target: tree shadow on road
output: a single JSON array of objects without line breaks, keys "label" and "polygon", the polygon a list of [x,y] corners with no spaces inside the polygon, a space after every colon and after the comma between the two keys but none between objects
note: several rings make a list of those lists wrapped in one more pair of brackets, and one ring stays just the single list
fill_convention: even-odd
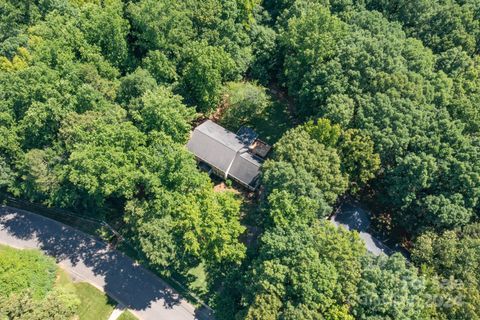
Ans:
[{"label": "tree shadow on road", "polygon": [[92,271],[94,275],[104,277],[104,290],[113,298],[127,304],[128,308],[135,310],[143,310],[149,307],[154,303],[161,302],[165,308],[171,309],[180,304],[181,300],[178,294],[172,291],[162,280],[143,268],[137,265],[129,258],[117,251],[110,250],[106,244],[91,237],[79,231],[47,218],[25,212],[21,210],[0,207],[0,228],[7,232],[11,236],[23,240],[32,240],[37,239],[39,249],[53,257],[59,262],[65,262],[80,268],[86,267]]}]

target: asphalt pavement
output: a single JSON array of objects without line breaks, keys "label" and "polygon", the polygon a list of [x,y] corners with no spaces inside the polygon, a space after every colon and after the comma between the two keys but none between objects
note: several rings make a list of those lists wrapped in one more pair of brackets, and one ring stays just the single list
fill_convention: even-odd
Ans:
[{"label": "asphalt pavement", "polygon": [[142,320],[209,320],[214,318],[205,310],[196,310],[194,306],[180,296],[177,292],[161,279],[120,252],[109,249],[106,244],[82,232],[48,218],[29,212],[14,208],[2,206],[0,210],[0,243],[21,249],[36,248],[55,258],[60,266],[68,272],[75,280],[87,282],[104,291],[118,302],[124,305]]},{"label": "asphalt pavement", "polygon": [[386,254],[391,254],[391,250],[378,239],[375,238],[370,232],[370,214],[365,210],[356,202],[346,202],[341,205],[339,211],[330,219],[333,223],[348,230],[356,230],[359,234],[360,238],[363,240],[368,251],[375,255]]}]

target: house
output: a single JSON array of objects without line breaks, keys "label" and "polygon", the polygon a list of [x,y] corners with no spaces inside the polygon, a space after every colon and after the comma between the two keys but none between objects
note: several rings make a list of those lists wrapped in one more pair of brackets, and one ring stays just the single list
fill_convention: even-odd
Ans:
[{"label": "house", "polygon": [[223,179],[229,178],[237,182],[248,189],[254,191],[258,185],[258,180],[263,159],[270,149],[270,146],[258,139],[256,133],[252,130],[248,128],[241,128],[237,134],[231,132],[210,120],[207,120],[195,128],[187,145],[187,149],[195,155],[199,164],[200,168],[204,169],[210,173],[213,173]]}]

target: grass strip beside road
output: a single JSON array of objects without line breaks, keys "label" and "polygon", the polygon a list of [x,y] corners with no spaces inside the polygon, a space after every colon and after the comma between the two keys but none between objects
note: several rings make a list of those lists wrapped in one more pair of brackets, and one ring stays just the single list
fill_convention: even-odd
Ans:
[{"label": "grass strip beside road", "polygon": [[56,282],[56,286],[69,289],[75,292],[77,296],[81,301],[76,313],[78,317],[78,320],[107,320],[117,304],[117,302],[104,293],[93,286],[85,282],[74,283],[66,272],[65,270],[59,269]]},{"label": "grass strip beside road", "polygon": [[139,319],[132,314],[132,313],[127,310],[128,311],[124,311],[117,320],[137,320]]},{"label": "grass strip beside road", "polygon": [[[32,212],[62,223],[79,230],[96,238],[108,243],[113,236],[108,228],[104,228],[100,222],[88,221],[91,218],[75,217],[76,213],[56,208],[52,208],[46,207],[40,204],[33,203],[23,200],[14,198],[4,193],[0,193],[0,204],[4,203],[9,206]],[[192,290],[189,286],[184,284],[172,277],[165,276],[149,265],[148,261],[143,254],[126,240],[116,243],[116,249],[140,264],[145,268],[160,278],[173,288],[184,298],[196,307],[206,307],[210,309],[201,299],[197,294],[198,290],[190,291]]]}]

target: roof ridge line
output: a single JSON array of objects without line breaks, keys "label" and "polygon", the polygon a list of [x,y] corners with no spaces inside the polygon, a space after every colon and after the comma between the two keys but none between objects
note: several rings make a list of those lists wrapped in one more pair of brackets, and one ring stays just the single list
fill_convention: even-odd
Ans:
[{"label": "roof ridge line", "polygon": [[[223,143],[218,139],[215,139],[217,138],[211,136],[200,130],[198,130],[198,127],[193,130],[196,131],[200,133],[204,136],[205,136],[214,140],[218,143],[233,151],[237,152],[242,149],[241,147],[239,150],[237,150],[234,148],[233,148],[227,144]],[[245,147],[249,148],[244,144],[242,143],[244,147]],[[233,134],[238,137],[237,135],[230,131]]]},{"label": "roof ridge line", "polygon": [[227,179],[231,168],[237,157],[237,154],[238,156],[240,150],[236,152],[235,155],[231,161],[225,172],[225,179]]}]

